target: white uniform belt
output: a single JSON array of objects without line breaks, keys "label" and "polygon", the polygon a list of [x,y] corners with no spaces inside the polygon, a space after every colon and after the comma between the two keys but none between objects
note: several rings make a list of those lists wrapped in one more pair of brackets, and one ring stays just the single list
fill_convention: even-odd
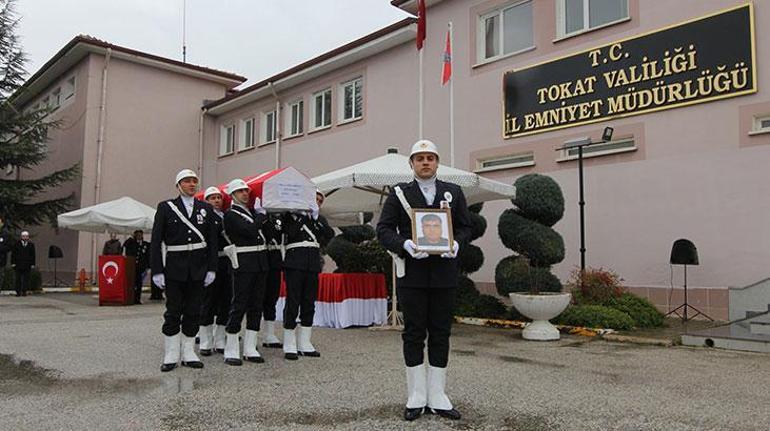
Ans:
[{"label": "white uniform belt", "polygon": [[286,250],[303,247],[310,248],[320,248],[320,247],[319,243],[310,241],[303,241],[301,242],[297,242],[288,244],[285,246]]},{"label": "white uniform belt", "polygon": [[236,253],[241,253],[256,252],[263,251],[267,250],[267,246],[263,245],[258,245],[256,246],[236,246]]},{"label": "white uniform belt", "polygon": [[223,251],[218,251],[218,252],[217,256],[220,257],[225,257],[227,256],[225,252]]},{"label": "white uniform belt", "polygon": [[198,243],[189,244],[183,245],[166,245],[166,252],[176,252],[191,251],[206,248],[207,246],[207,242],[200,242]]},{"label": "white uniform belt", "polygon": [[267,244],[267,250],[271,251],[276,250],[280,250],[282,246],[278,245],[269,244],[268,246]]}]

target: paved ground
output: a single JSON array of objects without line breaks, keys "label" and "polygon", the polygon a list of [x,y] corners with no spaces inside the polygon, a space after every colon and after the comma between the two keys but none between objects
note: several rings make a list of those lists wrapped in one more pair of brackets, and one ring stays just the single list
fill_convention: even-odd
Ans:
[{"label": "paved ground", "polygon": [[768,430],[767,401],[770,397],[770,359],[769,355],[676,347],[666,348],[619,344],[569,337],[555,343],[523,342],[518,331],[456,325],[453,336],[448,393],[465,418],[457,423],[429,416],[408,424],[400,419],[406,393],[398,333],[362,329],[314,330],[314,343],[324,357],[287,363],[276,350],[263,351],[268,362],[229,368],[219,356],[205,358],[204,370],[181,369],[161,374],[158,368],[162,358],[160,329],[162,304],[127,307],[98,307],[91,295],[50,294],[21,298],[0,295],[0,430],[92,429],[127,430],[151,429],[184,430],[241,429],[352,430],[450,429],[521,430]]}]

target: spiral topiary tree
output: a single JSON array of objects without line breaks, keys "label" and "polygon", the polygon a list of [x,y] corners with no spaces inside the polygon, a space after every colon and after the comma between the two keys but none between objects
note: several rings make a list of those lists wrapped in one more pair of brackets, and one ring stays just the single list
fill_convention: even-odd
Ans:
[{"label": "spiral topiary tree", "polygon": [[563,238],[551,227],[563,217],[564,209],[564,197],[558,184],[550,177],[538,174],[529,174],[518,178],[514,184],[516,188],[516,197],[511,201],[516,207],[503,211],[498,222],[498,230],[500,238],[505,247],[517,253],[503,259],[497,264],[495,271],[495,282],[499,294],[505,296],[514,292],[530,292],[534,294],[541,292],[559,292],[562,288],[561,282],[550,272],[551,266],[563,260],[565,251]]},{"label": "spiral topiary tree", "polygon": [[[455,304],[454,315],[497,318],[505,314],[506,309],[499,299],[489,295],[482,295],[468,275],[477,271],[481,268],[484,262],[484,255],[481,248],[471,243],[461,245],[458,253],[460,276]],[[483,207],[482,203],[469,206],[472,229],[470,241],[474,241],[484,235],[487,227],[487,220],[479,214]]]}]

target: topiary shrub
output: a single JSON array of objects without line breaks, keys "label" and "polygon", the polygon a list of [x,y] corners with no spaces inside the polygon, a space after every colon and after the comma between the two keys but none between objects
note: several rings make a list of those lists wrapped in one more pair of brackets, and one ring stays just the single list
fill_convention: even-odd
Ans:
[{"label": "topiary shrub", "polygon": [[617,274],[612,271],[601,268],[587,268],[584,272],[577,268],[572,271],[567,287],[573,292],[574,303],[579,304],[592,304],[605,305],[612,299],[620,298],[624,291],[622,284],[622,278]]},{"label": "topiary shrub", "polygon": [[580,326],[592,328],[609,328],[619,330],[628,330],[634,328],[634,321],[628,314],[610,307],[599,305],[571,305],[564,312],[554,319],[557,323],[573,326]]},{"label": "topiary shrub", "polygon": [[473,281],[465,275],[461,275],[458,280],[458,286],[455,299],[453,314],[458,316],[473,317],[477,317],[475,308],[476,302],[480,295],[479,291],[477,290]]},{"label": "topiary shrub", "polygon": [[497,290],[500,295],[505,296],[513,292],[526,292],[530,291],[533,281],[539,285],[539,290],[543,292],[558,292],[562,290],[562,285],[558,278],[551,273],[549,268],[543,268],[531,267],[527,262],[526,258],[519,256],[509,256],[501,260],[495,268],[495,282]]},{"label": "topiary shrub", "polygon": [[349,241],[355,244],[359,244],[365,241],[371,240],[375,238],[376,234],[374,228],[370,225],[367,224],[363,225],[359,225],[339,227],[341,234],[340,236]]},{"label": "topiary shrub", "polygon": [[468,208],[471,213],[479,214],[482,211],[484,203],[482,202],[471,205],[469,205]]},{"label": "topiary shrub", "polygon": [[487,227],[487,223],[486,219],[482,216],[478,214],[471,212],[470,214],[470,218],[472,225],[470,241],[474,241],[482,237],[486,231]]},{"label": "topiary shrub", "polygon": [[612,308],[625,313],[634,321],[634,326],[641,328],[651,328],[664,326],[664,316],[650,301],[627,292],[625,292],[618,298],[614,298],[608,301],[606,305]]},{"label": "topiary shrub", "polygon": [[478,246],[471,244],[466,244],[461,247],[458,253],[459,267],[460,271],[465,274],[469,274],[477,271],[482,267],[484,260],[483,251]]},{"label": "topiary shrub", "polygon": [[356,244],[346,239],[340,235],[338,235],[331,239],[325,250],[327,255],[333,259],[337,267],[336,272],[344,273],[351,272],[362,272],[360,258]]},{"label": "topiary shrub", "polygon": [[493,318],[498,319],[506,316],[506,306],[496,297],[489,295],[480,295],[475,301],[474,305],[476,316],[482,316],[488,318]]},{"label": "topiary shrub", "polygon": [[[9,291],[15,290],[15,272],[12,267],[8,266],[1,269],[4,273],[2,284],[0,286],[0,290]],[[38,292],[42,290],[42,273],[37,269],[31,269],[30,275],[29,290]]]},{"label": "topiary shrub", "polygon": [[536,174],[529,174],[518,178],[514,184],[516,188],[516,198],[511,200],[518,208],[504,210],[498,221],[498,232],[503,245],[517,253],[501,260],[496,267],[495,278],[498,293],[505,296],[510,293],[528,291],[536,295],[539,291],[559,292],[562,287],[558,279],[550,273],[550,266],[564,260],[564,242],[562,237],[550,227],[560,220],[564,212],[564,199],[560,188],[556,182],[547,176]]}]

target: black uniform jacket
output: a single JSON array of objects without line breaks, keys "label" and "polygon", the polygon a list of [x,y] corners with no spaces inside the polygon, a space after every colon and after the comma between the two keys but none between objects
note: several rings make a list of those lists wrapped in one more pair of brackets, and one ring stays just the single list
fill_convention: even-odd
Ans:
[{"label": "black uniform jacket", "polygon": [[188,216],[180,196],[172,200],[163,201],[158,204],[153,226],[151,244],[151,266],[152,274],[164,274],[167,279],[186,281],[189,277],[193,280],[198,281],[203,280],[208,271],[217,271],[217,260],[218,240],[213,208],[206,202],[195,199],[192,214],[188,219],[203,235],[207,244],[205,248],[189,251],[176,251],[167,253],[165,267],[163,263],[161,249],[161,242],[165,242],[166,246],[189,245],[200,243],[201,238],[183,222],[169,206],[167,202],[172,202],[183,216]]},{"label": "black uniform jacket", "polygon": [[14,245],[12,250],[11,261],[12,265],[14,265],[15,269],[21,271],[27,271],[31,269],[31,267],[36,265],[36,256],[35,247],[32,242],[28,241],[26,247],[25,247],[20,239]]},{"label": "black uniform jacket", "polygon": [[[221,217],[214,211],[213,219],[218,233],[218,252],[222,252],[225,246],[230,244],[229,240],[226,236],[224,229],[224,213]],[[231,264],[229,258],[221,254],[218,258],[217,272],[225,274],[231,270]]]},{"label": "black uniform jacket", "polygon": [[280,245],[282,242],[283,233],[282,224],[283,222],[278,214],[271,214],[268,221],[264,226],[263,231],[267,240],[269,248],[268,252],[269,266],[271,270],[278,270],[282,269],[283,258],[280,249]]},{"label": "black uniform jacket", "polygon": [[[377,228],[377,237],[381,244],[388,250],[406,259],[406,272],[404,277],[397,279],[397,286],[419,288],[444,288],[457,287],[459,272],[457,259],[445,259],[435,254],[423,259],[414,259],[402,248],[405,241],[412,238],[411,219],[402,206],[394,191],[391,192],[384,204]],[[428,205],[416,181],[399,184],[408,203],[413,209],[428,208],[438,209],[447,192],[452,195],[450,204],[454,239],[462,247],[468,242],[471,234],[471,224],[469,212],[464,195],[460,187],[454,184],[436,180],[436,194],[432,205]]]},{"label": "black uniform jacket", "polygon": [[289,244],[314,240],[302,227],[304,225],[314,234],[318,243],[324,248],[334,236],[334,231],[323,216],[319,216],[316,221],[306,214],[288,213],[282,217],[284,233],[286,236],[286,252],[283,265],[284,269],[294,269],[312,272],[321,272],[322,268],[319,248],[305,247],[288,248]]},{"label": "black uniform jacket", "polygon": [[149,257],[150,243],[143,240],[140,242],[136,241],[134,237],[130,237],[124,242],[123,247],[126,256],[130,256],[135,258],[135,263],[137,271],[142,272],[148,268],[149,264]]},{"label": "black uniform jacket", "polygon": [[[253,246],[267,246],[261,230],[268,219],[267,215],[257,213],[250,209],[246,209],[237,205],[232,205],[230,209],[224,216],[224,223],[225,231],[230,241],[238,247]],[[267,250],[262,251],[248,252],[238,252],[238,258],[239,268],[234,270],[236,272],[265,272],[269,269],[268,265]],[[253,222],[246,219],[246,217],[250,218]]]}]

